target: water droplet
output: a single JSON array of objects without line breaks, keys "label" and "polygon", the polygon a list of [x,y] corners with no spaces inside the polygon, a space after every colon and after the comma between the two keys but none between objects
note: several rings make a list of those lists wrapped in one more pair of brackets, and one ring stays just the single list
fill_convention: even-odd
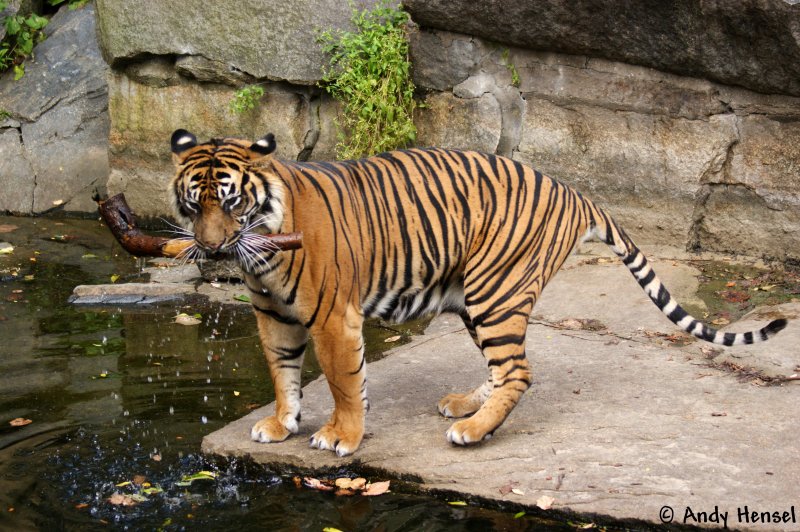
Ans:
[{"label": "water droplet", "polygon": [[203,424],[207,424],[208,422],[208,420],[206,416],[205,415],[201,417],[201,421]]},{"label": "water droplet", "polygon": [[175,407],[171,406],[170,405],[169,410],[170,415],[174,415],[174,408]]},{"label": "water droplet", "polygon": [[207,394],[206,396],[205,394],[203,398],[204,402],[207,402],[208,400]]}]

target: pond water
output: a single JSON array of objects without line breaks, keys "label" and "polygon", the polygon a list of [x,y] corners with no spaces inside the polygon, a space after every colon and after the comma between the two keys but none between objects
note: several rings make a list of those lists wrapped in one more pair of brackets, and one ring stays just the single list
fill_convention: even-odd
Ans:
[{"label": "pond water", "polygon": [[[228,305],[97,308],[78,308],[66,302],[76,284],[143,281],[138,261],[127,255],[98,221],[0,217],[0,242],[10,243],[14,250],[0,254],[0,530],[189,529],[323,530],[326,526],[346,530],[476,530],[575,529],[565,523],[538,520],[506,511],[452,505],[448,501],[400,490],[378,497],[340,497],[295,486],[290,474],[279,474],[249,462],[216,461],[198,454],[202,437],[273,399],[271,384],[255,332],[255,321],[248,307]],[[369,353],[377,357],[386,336],[395,332],[374,325]],[[177,312],[200,313],[202,324],[190,327],[173,323]],[[313,356],[308,356],[304,376],[310,380],[320,373]],[[113,504],[108,499],[116,493],[135,497],[132,506]],[[186,483],[188,476],[209,469],[217,478]],[[17,418],[27,425],[13,426]]]}]

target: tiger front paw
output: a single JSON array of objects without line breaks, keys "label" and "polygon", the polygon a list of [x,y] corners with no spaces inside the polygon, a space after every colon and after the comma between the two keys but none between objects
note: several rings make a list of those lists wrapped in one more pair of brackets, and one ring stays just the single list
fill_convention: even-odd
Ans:
[{"label": "tiger front paw", "polygon": [[284,416],[284,422],[280,421],[276,415],[263,418],[254,425],[251,430],[251,439],[258,442],[264,443],[284,441],[290,434],[297,433],[299,427],[296,419],[290,416]]},{"label": "tiger front paw", "polygon": [[318,449],[334,451],[339,457],[347,456],[353,453],[358,449],[363,437],[363,430],[353,429],[354,430],[337,429],[333,424],[329,423],[324,426],[309,439],[310,446]]},{"label": "tiger front paw", "polygon": [[493,431],[487,427],[483,427],[481,423],[477,422],[474,417],[468,419],[459,421],[453,424],[446,432],[446,437],[449,442],[456,445],[468,445],[482,442],[491,438]]}]

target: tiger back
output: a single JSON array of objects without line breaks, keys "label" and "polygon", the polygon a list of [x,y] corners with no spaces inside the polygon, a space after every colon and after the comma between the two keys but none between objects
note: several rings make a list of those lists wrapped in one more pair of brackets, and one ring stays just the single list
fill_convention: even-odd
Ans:
[{"label": "tiger back", "polygon": [[[193,255],[230,254],[240,262],[251,298],[276,395],[275,414],[258,421],[251,430],[252,439],[262,442],[278,442],[297,432],[300,419],[300,372],[307,342],[311,337],[336,405],[329,421],[311,437],[311,445],[343,456],[356,451],[362,439],[368,403],[362,327],[365,318],[376,316],[397,322],[440,312],[457,312],[487,362],[489,378],[471,392],[449,394],[437,404],[442,416],[460,418],[447,430],[446,439],[457,446],[480,442],[494,434],[532,382],[524,345],[529,316],[544,287],[579,241],[595,237],[608,244],[627,266],[650,298],[677,326],[707,341],[727,345],[764,341],[787,325],[785,320],[776,320],[758,331],[736,334],[718,332],[690,316],[671,296],[634,243],[603,210],[571,188],[514,160],[489,154],[433,148],[395,151],[356,161],[326,162],[296,162],[274,159],[275,142],[271,134],[255,142],[233,139],[214,139],[201,145],[191,133],[180,129],[172,135],[172,149],[177,169],[171,188],[177,213],[194,233]],[[304,233],[303,249],[279,253],[255,249],[250,240],[258,231]]]}]

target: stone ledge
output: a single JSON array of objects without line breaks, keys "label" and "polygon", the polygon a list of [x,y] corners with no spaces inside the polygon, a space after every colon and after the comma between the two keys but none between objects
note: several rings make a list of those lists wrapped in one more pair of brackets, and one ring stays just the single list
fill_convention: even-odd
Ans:
[{"label": "stone ledge", "polygon": [[[290,469],[363,468],[418,481],[422,490],[443,491],[533,507],[542,494],[555,498],[553,510],[659,523],[659,510],[667,504],[675,510],[676,524],[682,520],[685,508],[710,512],[716,507],[729,513],[728,527],[747,527],[735,521],[738,506],[778,512],[797,504],[797,480],[800,470],[795,451],[797,382],[763,388],[709,364],[699,341],[679,348],[646,332],[677,331],[646,297],[626,269],[616,262],[587,264],[582,256],[573,257],[548,287],[534,312],[540,317],[528,329],[527,350],[534,369],[535,383],[492,440],[476,447],[458,448],[445,443],[444,433],[451,423],[437,414],[436,403],[446,393],[468,391],[485,377],[485,364],[455,315],[437,317],[424,335],[368,367],[371,408],[364,443],[354,456],[338,459],[333,453],[308,448],[308,439],[327,419],[333,404],[324,377],[305,386],[300,434],[280,444],[258,444],[249,439],[250,426],[274,410],[270,404],[204,438],[202,451],[225,456],[248,456],[256,461]],[[796,320],[768,344],[747,348],[748,363],[788,376],[800,360],[796,350],[800,333]],[[696,287],[695,270],[674,260],[651,257],[655,269],[679,300],[686,300]],[[569,318],[597,318],[609,328],[606,332],[558,330],[554,323]],[[767,312],[800,313],[800,302],[754,312],[762,326]],[[500,494],[500,488],[512,482],[523,494]],[[732,326],[739,332],[757,324],[750,321]]]}]

